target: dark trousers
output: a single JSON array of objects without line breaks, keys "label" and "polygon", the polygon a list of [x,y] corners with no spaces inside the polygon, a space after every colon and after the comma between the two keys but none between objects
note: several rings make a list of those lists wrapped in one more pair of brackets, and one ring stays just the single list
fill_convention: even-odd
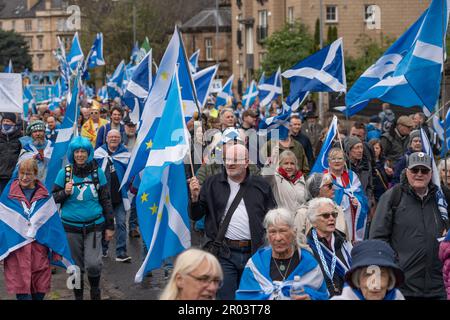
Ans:
[{"label": "dark trousers", "polygon": [[34,293],[32,294],[16,294],[16,299],[19,300],[43,300],[45,296],[45,293]]},{"label": "dark trousers", "polygon": [[219,261],[223,271],[224,276],[222,288],[219,289],[217,296],[218,300],[235,300],[235,293],[239,286],[241,276],[246,265],[251,256],[251,246],[247,247],[238,248],[230,247],[230,257],[228,258],[219,257]]}]

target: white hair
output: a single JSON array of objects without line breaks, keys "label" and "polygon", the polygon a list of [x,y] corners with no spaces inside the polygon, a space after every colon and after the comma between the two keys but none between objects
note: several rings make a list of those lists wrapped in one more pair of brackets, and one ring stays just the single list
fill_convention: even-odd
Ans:
[{"label": "white hair", "polygon": [[447,165],[447,170],[450,169],[450,158],[445,158],[447,159],[441,159],[439,163],[438,168],[439,171],[444,170],[445,170],[445,165]]},{"label": "white hair", "polygon": [[322,197],[316,198],[315,198],[310,201],[309,201],[308,205],[307,216],[312,225],[315,222],[317,218],[317,212],[319,208],[323,205],[329,205],[336,209],[337,209],[337,207],[335,203],[332,199]]}]

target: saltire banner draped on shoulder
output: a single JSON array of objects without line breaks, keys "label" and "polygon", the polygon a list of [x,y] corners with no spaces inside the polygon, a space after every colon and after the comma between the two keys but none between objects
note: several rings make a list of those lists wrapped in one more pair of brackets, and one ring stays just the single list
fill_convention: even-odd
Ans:
[{"label": "saltire banner draped on shoulder", "polygon": [[29,217],[25,210],[23,205],[16,200],[8,198],[12,181],[10,181],[6,187],[0,198],[0,261],[5,259],[9,254],[34,241],[35,241],[63,257],[62,263],[66,267],[74,264],[71,256],[70,249],[67,239],[56,205],[52,196],[36,201],[29,210]]},{"label": "saltire banner draped on shoulder", "polygon": [[329,296],[323,275],[319,265],[312,254],[303,249],[298,249],[300,259],[300,263],[286,279],[285,281],[273,281],[270,275],[270,264],[272,256],[272,250],[269,246],[258,250],[250,259],[247,263],[241,278],[239,288],[236,292],[236,300],[286,300],[290,299],[290,290],[295,275],[299,275],[301,284],[304,288],[306,294],[310,296],[312,300],[327,300]]}]

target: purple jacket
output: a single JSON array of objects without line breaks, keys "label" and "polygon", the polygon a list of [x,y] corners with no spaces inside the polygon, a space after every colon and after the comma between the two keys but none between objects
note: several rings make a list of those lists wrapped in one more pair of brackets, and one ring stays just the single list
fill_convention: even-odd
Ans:
[{"label": "purple jacket", "polygon": [[443,263],[443,274],[444,282],[447,294],[447,299],[450,300],[450,241],[444,241],[440,244],[439,257],[440,259]]}]

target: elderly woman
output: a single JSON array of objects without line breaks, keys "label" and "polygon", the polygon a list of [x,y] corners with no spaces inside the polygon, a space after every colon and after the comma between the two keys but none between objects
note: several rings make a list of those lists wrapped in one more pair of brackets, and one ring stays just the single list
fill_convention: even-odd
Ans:
[{"label": "elderly woman", "polygon": [[4,268],[5,282],[8,293],[15,294],[18,300],[42,300],[50,289],[51,279],[51,273],[50,260],[58,261],[65,257],[71,260],[69,246],[57,210],[56,204],[43,184],[37,179],[38,173],[38,165],[35,159],[26,159],[19,164],[18,171],[18,178],[11,181],[6,187],[0,200],[0,236],[0,260],[4,259]]},{"label": "elderly woman", "polygon": [[306,189],[306,182],[303,173],[299,170],[297,158],[293,152],[289,150],[284,150],[279,157],[278,165],[274,172],[269,168],[265,168],[262,172],[263,176],[267,179],[272,188],[273,193],[278,206],[290,210],[290,212],[295,213],[308,199],[308,193]]},{"label": "elderly woman", "polygon": [[222,284],[223,278],[223,273],[220,265],[216,257],[209,253],[198,249],[191,248],[183,252],[176,258],[173,271],[169,280],[165,288],[160,297],[161,300],[212,300],[216,298],[216,293]]},{"label": "elderly woman", "polygon": [[67,152],[67,157],[70,164],[59,171],[54,185],[53,195],[56,202],[61,204],[61,217],[76,265],[80,267],[82,273],[81,288],[74,289],[75,300],[83,300],[83,277],[86,270],[90,286],[91,300],[100,300],[101,296],[100,289],[100,280],[102,265],[102,246],[101,242],[103,230],[105,240],[110,241],[114,233],[114,218],[109,189],[104,171],[98,167],[94,159],[94,152],[91,142],[86,138],[80,136],[72,139]]},{"label": "elderly woman", "polygon": [[[316,173],[312,173],[308,178],[306,182],[306,186],[310,198],[324,197],[325,198],[334,199],[333,179],[330,174]],[[297,230],[297,235],[300,240],[306,238],[306,235],[312,227],[309,221],[308,216],[308,202],[300,207],[296,212],[295,219],[295,223]],[[344,213],[341,207],[337,205],[337,209],[339,213],[336,223],[336,229],[339,230],[345,234],[348,241],[346,221],[345,223]]]},{"label": "elderly woman", "polygon": [[[297,241],[293,215],[288,210],[281,208],[268,211],[264,220],[264,224],[266,231],[269,246],[258,250],[247,263],[240,281],[240,286],[236,293],[236,299],[251,300],[285,300],[289,299],[302,300],[321,300],[328,299],[328,294],[323,276],[319,266],[311,253],[306,248],[305,244],[299,244]],[[297,295],[291,298],[290,290],[295,280],[303,286],[304,294]]]},{"label": "elderly woman", "polygon": [[404,300],[404,297],[398,288],[404,280],[404,273],[396,263],[396,254],[389,244],[380,240],[367,240],[355,245],[351,253],[352,263],[352,268],[345,274],[346,283],[341,296],[333,296],[332,300]]},{"label": "elderly woman", "polygon": [[368,200],[364,192],[360,181],[356,173],[351,170],[346,170],[345,163],[345,155],[342,149],[336,148],[332,148],[329,152],[328,157],[329,169],[324,171],[326,173],[330,173],[333,180],[334,196],[334,201],[343,208],[345,220],[348,230],[348,235],[352,242],[353,243],[363,240],[366,232],[366,227],[368,212],[369,211]]},{"label": "elderly woman", "polygon": [[342,292],[344,281],[344,277],[350,266],[351,262],[350,258],[352,246],[346,239],[344,234],[336,229],[336,224],[339,213],[338,208],[332,199],[326,198],[315,198],[308,203],[308,218],[313,227],[307,234],[307,241],[313,252],[323,272],[330,296],[338,295]]}]

